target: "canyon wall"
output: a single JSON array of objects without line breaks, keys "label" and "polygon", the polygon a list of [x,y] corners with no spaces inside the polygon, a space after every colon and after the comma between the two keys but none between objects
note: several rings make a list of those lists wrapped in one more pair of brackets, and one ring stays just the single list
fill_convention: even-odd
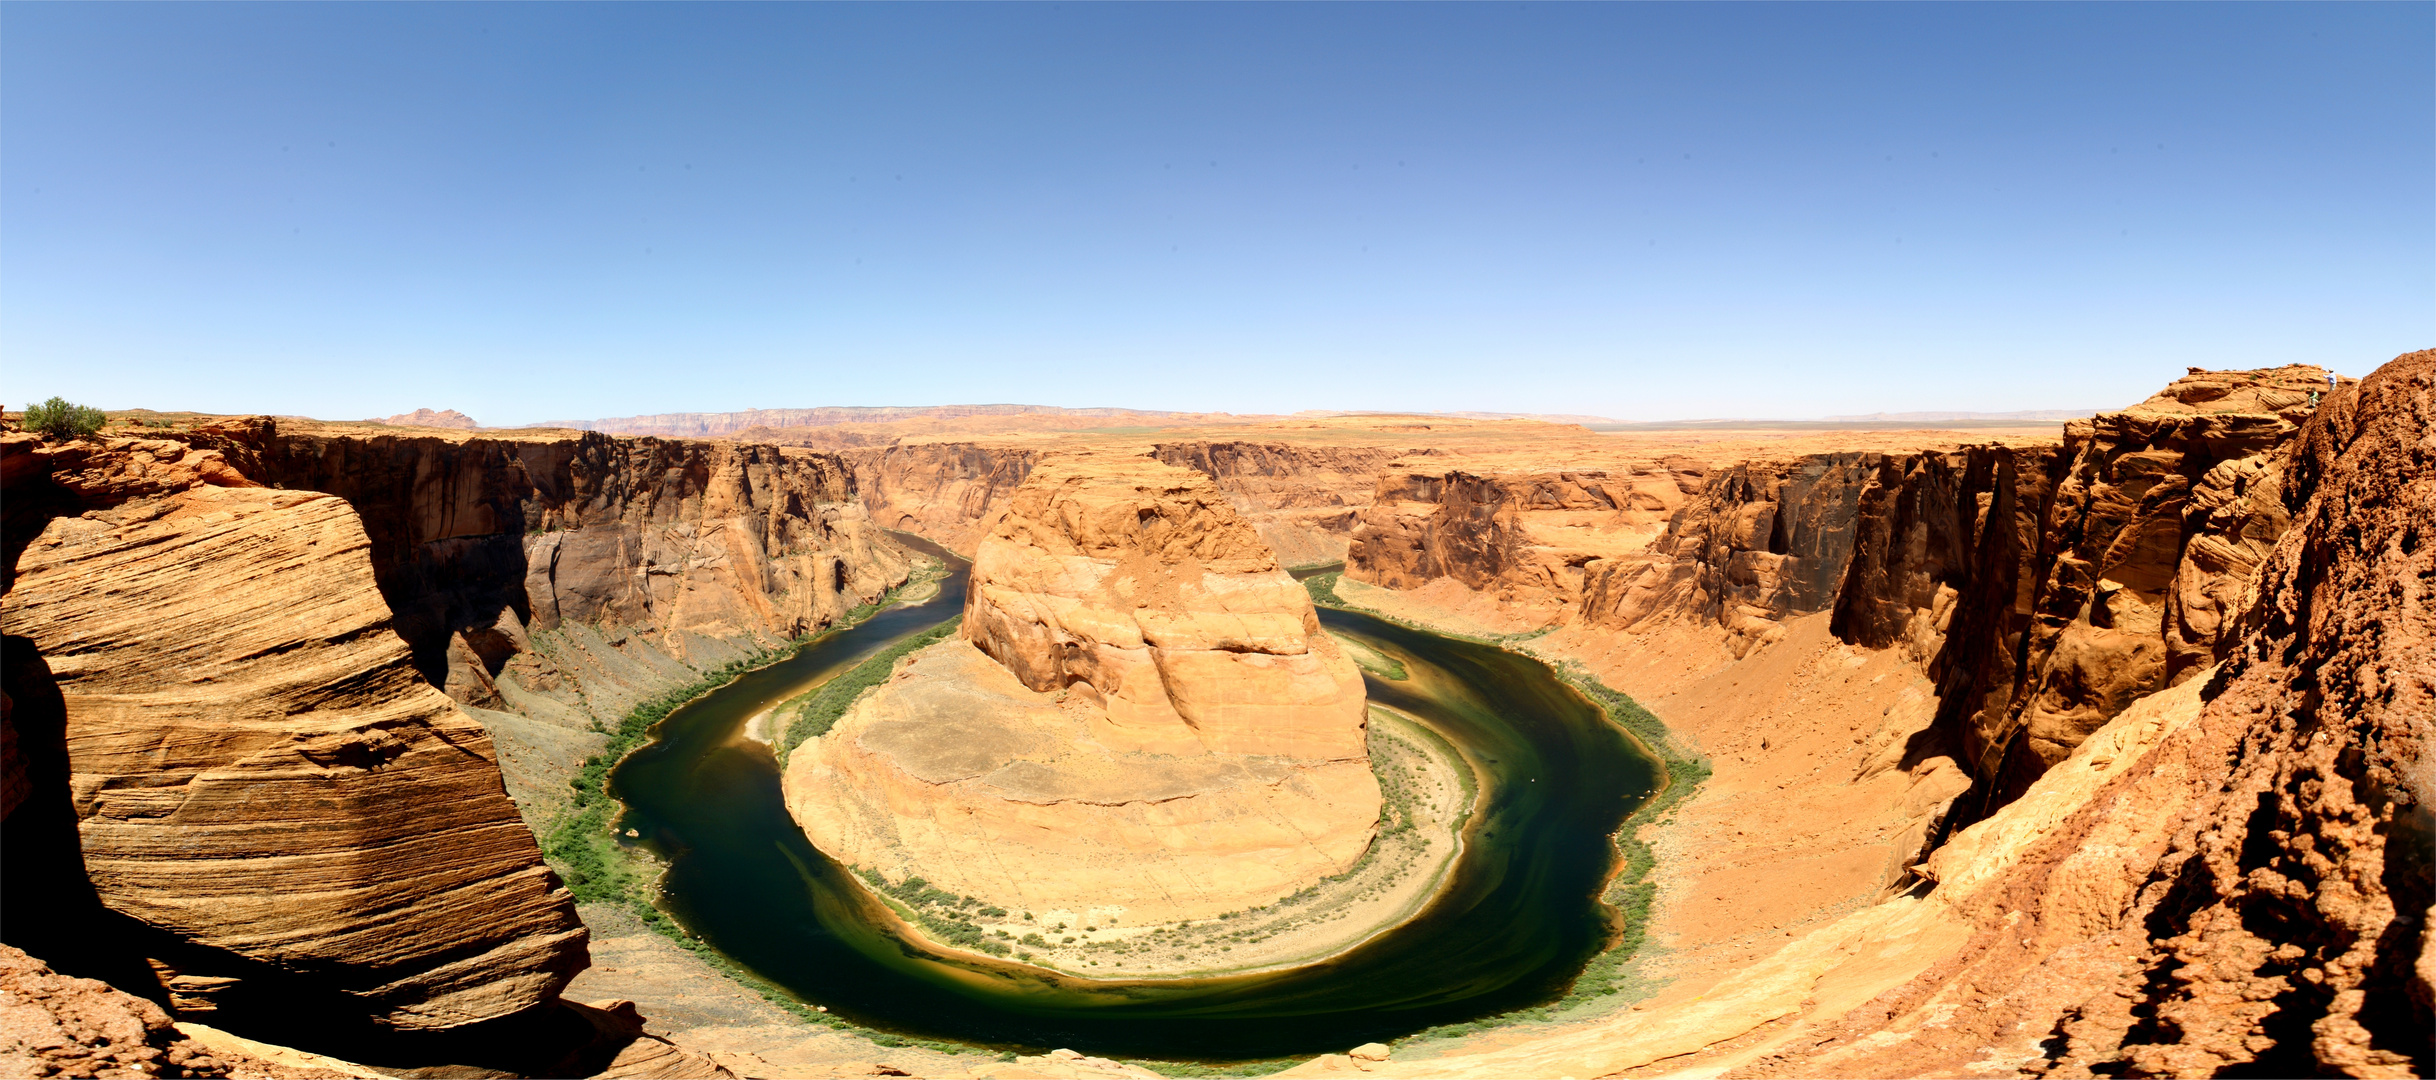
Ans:
[{"label": "canyon wall", "polygon": [[260,419],[217,422],[152,440],[108,439],[47,446],[28,434],[0,437],[6,531],[8,940],[158,998],[181,1015],[341,1042],[426,1032],[449,1036],[442,1060],[508,1062],[640,1037],[557,999],[585,961],[585,933],[526,825],[546,819],[584,758],[601,747],[598,723],[709,668],[827,624],[903,580],[914,559],[869,523],[841,459],[772,448],[638,439],[288,432]]},{"label": "canyon wall", "polygon": [[2317,408],[2278,458],[2291,525],[2259,554],[2256,577],[2222,606],[2221,665],[2198,668],[2103,725],[2002,814],[1961,835],[1924,868],[1973,933],[1951,957],[1886,995],[1840,1033],[1835,1049],[1771,1072],[1900,1075],[1954,1073],[1992,1054],[2037,1075],[2430,1075],[2436,980],[2430,948],[2436,771],[2428,743],[2436,696],[2436,470],[2436,351],[2402,356]]},{"label": "canyon wall", "polygon": [[918,875],[940,887],[1014,909],[1120,911],[1128,925],[1205,918],[1266,903],[1349,867],[1369,845],[1381,802],[1367,758],[1365,693],[1358,668],[1321,632],[1308,596],[1205,474],[1115,455],[1041,464],[1017,490],[975,557],[961,637],[916,653],[834,727],[792,753],[785,780],[789,808],[820,849],[897,881]]},{"label": "canyon wall", "polygon": [[957,553],[969,555],[987,532],[1007,496],[1021,483],[1038,461],[1038,451],[958,442],[901,444],[849,452],[857,487],[870,517],[885,527],[914,533]]},{"label": "canyon wall", "polygon": [[282,431],[269,420],[230,421],[175,434],[262,484],[337,494],[361,514],[379,592],[423,676],[480,717],[499,739],[511,794],[537,823],[565,800],[565,781],[604,740],[594,725],[611,725],[638,703],[720,665],[819,628],[903,580],[916,559],[875,526],[859,501],[851,466],[838,456],[776,447],[585,434],[483,437]]},{"label": "canyon wall", "polygon": [[[1286,566],[1320,565],[1344,560],[1358,513],[1372,503],[1380,474],[1398,459],[1432,452],[1357,446],[1318,446],[1239,440],[1193,440],[1145,444],[1139,452],[1165,464],[1192,469],[1212,478],[1238,513],[1251,524]],[[902,442],[884,447],[848,450],[856,485],[872,518],[886,527],[913,532],[960,553],[971,554],[992,526],[1008,498],[1045,452],[1028,445],[967,442]],[[1131,452],[1128,445],[1103,452]]]},{"label": "canyon wall", "polygon": [[17,552],[0,616],[8,634],[10,726],[25,785],[8,820],[9,940],[47,955],[132,950],[180,1014],[290,1015],[397,1030],[449,1028],[510,1016],[549,1002],[585,962],[585,931],[502,787],[491,736],[418,673],[373,580],[370,537],[347,502],[327,494],[260,487],[213,453],[166,440],[44,450],[8,435],[7,453],[31,457],[9,498],[83,508],[49,517]]},{"label": "canyon wall", "polygon": [[[1376,1064],[1325,1056],[1285,1075],[1611,1075],[1645,1067],[1674,1076],[2426,1076],[2436,1071],[2427,1032],[2436,1028],[2436,867],[2436,771],[2428,743],[2436,696],[2436,442],[2436,351],[2405,355],[2311,408],[2263,454],[2218,453],[2253,442],[2099,442],[2103,417],[2054,458],[2049,504],[2033,512],[2034,478],[2016,474],[2014,525],[2004,526],[2002,458],[1880,462],[1882,486],[1855,503],[1854,578],[1886,582],[1845,596],[1902,598],[1908,568],[1932,568],[1938,528],[1869,506],[1899,488],[1950,497],[1921,503],[1973,507],[1972,566],[2001,565],[2031,542],[2013,614],[2035,627],[2058,563],[2093,550],[2089,607],[2106,588],[2209,598],[2219,613],[2208,663],[2182,672],[2160,659],[2151,689],[2100,723],[1998,807],[1953,832],[1890,895],[1840,911],[1609,1017],[1471,1051]],[[2260,479],[2234,493],[2261,504],[2223,516],[2232,499],[2188,497],[2172,575],[2153,572],[2170,552],[2153,546],[2148,577],[2133,569],[2145,530],[2113,527],[2075,534],[2047,529],[2104,515],[2054,512],[2066,483],[2121,493],[2123,477],[2157,476],[2142,493],[2083,498],[2078,504],[2170,504],[2172,483],[2222,469]],[[2286,523],[2234,589],[2175,589],[2207,537],[2244,536],[2238,522]],[[1894,637],[1890,647],[1830,646],[1820,658],[1856,677],[1906,654],[1920,609],[1910,601],[1836,616]],[[1764,695],[1822,612],[1783,619],[1789,636],[1719,670]],[[2166,407],[2130,410],[2148,432],[2239,429],[2283,410],[2209,414]],[[1797,799],[1832,782],[1763,753],[1751,770],[1804,780]],[[2278,375],[2198,373],[2176,386],[2267,381]],[[1751,785],[1739,754],[1711,785]],[[1930,643],[1943,655],[1963,629],[1958,615]],[[1654,842],[1686,859],[1704,859],[1663,830]],[[1662,896],[1661,906],[1696,910],[1711,896]],[[1785,731],[1762,726],[1744,737],[1762,751]],[[1682,814],[1700,821],[1709,788]],[[1739,830],[1704,843],[1747,844]],[[2165,655],[2165,615],[2151,645]]]},{"label": "canyon wall", "polygon": [[1701,474],[1677,464],[1634,475],[1629,489],[1601,474],[1389,475],[1353,539],[1348,578],[1408,590],[1443,578],[1554,621],[1630,635],[1680,621],[1719,628],[1733,657],[1783,638],[1788,619],[1828,611],[1836,638],[1860,646],[1904,649],[1938,686],[1939,727],[1981,784],[1968,799],[1973,815],[2002,804],[2133,700],[2191,676],[2225,648],[2229,608],[2290,516],[2288,449],[2328,383],[2323,369],[2298,366],[2254,372],[2194,371],[2144,403],[2067,425],[2062,447],[1988,445],[1919,453],[1839,453],[1749,462]]},{"label": "canyon wall", "polygon": [[1193,469],[1213,478],[1238,512],[1255,527],[1285,565],[1298,567],[1344,562],[1359,512],[1373,503],[1379,477],[1397,458],[1427,454],[1427,450],[1398,450],[1376,447],[1323,447],[1244,441],[1195,441],[1154,444],[1151,456],[1166,464]]},{"label": "canyon wall", "polygon": [[1511,605],[1542,610],[1580,604],[1593,563],[1636,557],[1664,525],[1671,513],[1704,487],[1706,468],[1685,459],[1643,463],[1626,472],[1598,470],[1500,473],[1394,471],[1381,476],[1370,506],[1360,511],[1348,545],[1347,578],[1403,590],[1446,578]]}]

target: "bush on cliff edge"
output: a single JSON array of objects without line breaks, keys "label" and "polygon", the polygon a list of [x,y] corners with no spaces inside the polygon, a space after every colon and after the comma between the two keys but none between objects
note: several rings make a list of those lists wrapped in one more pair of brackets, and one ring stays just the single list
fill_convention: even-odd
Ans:
[{"label": "bush on cliff edge", "polygon": [[98,432],[106,421],[106,414],[101,410],[69,402],[57,395],[43,402],[29,406],[22,415],[22,425],[26,430],[39,432],[53,439],[65,439],[89,436]]}]

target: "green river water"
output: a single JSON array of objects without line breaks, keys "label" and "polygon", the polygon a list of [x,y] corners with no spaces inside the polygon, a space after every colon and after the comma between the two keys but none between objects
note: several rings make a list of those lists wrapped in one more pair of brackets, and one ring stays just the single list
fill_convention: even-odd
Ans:
[{"label": "green river water", "polygon": [[1289,970],[1190,979],[1097,981],[984,958],[944,955],[885,930],[893,923],[838,865],[813,848],[787,814],[771,750],[739,735],[750,716],[850,668],[891,643],[961,612],[967,564],[933,545],[907,540],[953,568],[936,599],[892,608],[678,709],[612,774],[611,791],[627,808],[619,824],[667,862],[661,908],[713,947],[769,981],[854,1022],[901,1034],[1033,1052],[1063,1046],[1093,1054],[1218,1062],[1326,1052],[1555,999],[1612,938],[1614,914],[1597,901],[1617,857],[1610,836],[1660,780],[1660,765],[1540,662],[1505,650],[1419,631],[1356,613],[1321,608],[1325,627],[1402,661],[1410,676],[1399,682],[1366,677],[1371,699],[1406,711],[1464,750],[1483,772],[1480,803],[1467,825],[1466,846],[1441,891],[1416,917],[1344,954]]}]

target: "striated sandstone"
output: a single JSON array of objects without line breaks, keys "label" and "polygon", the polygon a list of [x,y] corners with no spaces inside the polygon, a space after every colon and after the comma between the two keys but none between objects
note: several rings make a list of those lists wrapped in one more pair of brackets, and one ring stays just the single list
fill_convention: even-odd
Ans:
[{"label": "striated sandstone", "polygon": [[1673,511],[1701,488],[1703,469],[1685,462],[1683,468],[1644,462],[1628,471],[1530,472],[1483,475],[1459,471],[1436,474],[1397,472],[1381,475],[1372,505],[1361,512],[1348,549],[1346,576],[1354,580],[1399,589],[1417,588],[1442,577],[1523,608],[1554,610],[1580,604],[1591,565],[1601,560],[1629,559],[1645,549]]},{"label": "striated sandstone", "polygon": [[[2307,423],[2290,457],[2304,503],[2261,567],[2222,670],[2204,670],[2121,713],[2004,811],[1961,835],[1925,867],[1978,928],[1971,942],[1840,1034],[1846,1045],[1772,1071],[1795,1076],[1823,1070],[1893,1075],[1950,1073],[1992,1051],[2040,1075],[2429,1075],[2431,1015],[2425,928],[2431,915],[2429,717],[2436,714],[2436,560],[2422,540],[2436,514],[2436,351],[2405,355],[2330,399]],[[1920,1023],[1943,1008],[1953,1023]]]},{"label": "striated sandstone", "polygon": [[1032,910],[1124,906],[1128,923],[1198,918],[1267,902],[1351,865],[1369,844],[1380,801],[1366,758],[1364,694],[1358,668],[1320,631],[1307,595],[1204,475],[1134,457],[1043,464],[1016,493],[974,562],[962,638],[917,653],[831,730],[793,753],[786,778],[790,809],[823,851],[894,877],[921,876],[946,889]]},{"label": "striated sandstone", "polygon": [[512,795],[538,816],[564,801],[566,780],[600,744],[594,722],[614,724],[634,704],[718,666],[830,623],[904,579],[915,558],[873,525],[857,499],[850,467],[836,456],[772,447],[562,433],[416,434],[320,427],[291,432],[259,418],[208,423],[173,435],[261,485],[337,494],[362,517],[378,590],[423,676],[476,714],[495,734]]},{"label": "striated sandstone", "polygon": [[951,550],[969,555],[990,529],[1005,501],[1039,461],[1036,450],[961,443],[921,443],[850,452],[856,484],[870,517],[886,527],[915,533]]},{"label": "striated sandstone", "polygon": [[1213,478],[1232,504],[1288,566],[1312,566],[1344,561],[1359,512],[1371,504],[1378,487],[1378,476],[1401,456],[1428,454],[1428,450],[1398,450],[1384,447],[1304,445],[1230,440],[1159,443],[1152,446],[1152,456],[1167,464],[1193,469]]},{"label": "striated sandstone", "polygon": [[1786,619],[1830,610],[1839,639],[1874,648],[1903,647],[1938,685],[1940,721],[1980,784],[1969,817],[2003,804],[2131,702],[2183,679],[2222,656],[2242,588],[2291,516],[2286,454],[2326,383],[2322,369],[2299,366],[2256,372],[2193,372],[2146,403],[2066,425],[2063,446],[1968,446],[1949,451],[1818,455],[1789,462],[1754,462],[1724,470],[1675,514],[1644,557],[1590,563],[1578,612],[1586,622],[1632,633],[1678,619],[1720,626],[1736,656],[1783,637]]},{"label": "striated sandstone", "polygon": [[[1952,1076],[2429,1075],[2430,979],[2426,947],[2431,909],[2428,718],[2436,713],[2436,556],[2425,543],[2436,505],[2436,351],[2405,356],[2324,403],[2291,442],[2285,465],[2297,511],[2237,609],[2224,661],[2132,701],[2026,785],[2019,797],[1958,832],[1917,868],[1917,885],[1696,983],[1672,987],[1628,1013],[1476,1052],[1368,1066],[1323,1057],[1286,1075],[1493,1076],[1525,1075]],[[1771,663],[1791,639],[1751,655]]]},{"label": "striated sandstone", "polygon": [[1271,551],[1202,475],[1137,459],[1102,459],[1037,469],[975,558],[962,633],[1036,692],[1083,686],[1106,710],[1107,725],[1098,737],[1112,746],[1168,753],[1224,752],[1342,760],[1363,757],[1364,696],[1358,670],[1321,631],[1307,593],[1280,569]]},{"label": "striated sandstone", "polygon": [[417,673],[374,586],[365,530],[343,500],[313,492],[203,486],[55,518],[18,555],[15,579],[0,608],[11,642],[45,661],[64,709],[65,780],[90,884],[102,905],[168,937],[153,958],[181,1012],[261,1010],[286,997],[397,1029],[445,1028],[505,1016],[548,1001],[585,962],[583,929],[501,786],[490,736]]}]

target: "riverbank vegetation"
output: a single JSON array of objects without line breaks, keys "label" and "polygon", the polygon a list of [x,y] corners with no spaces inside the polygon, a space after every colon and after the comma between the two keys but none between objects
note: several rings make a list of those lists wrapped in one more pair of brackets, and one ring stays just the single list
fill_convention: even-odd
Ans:
[{"label": "riverbank vegetation", "polygon": [[783,772],[793,749],[812,737],[826,734],[863,693],[885,681],[899,659],[952,636],[961,625],[961,613],[928,630],[907,637],[817,687],[783,703],[773,711],[773,728],[780,733],[772,749]]},{"label": "riverbank vegetation", "polygon": [[[753,670],[788,659],[806,647],[861,624],[928,584],[933,595],[945,567],[935,563],[917,568],[908,580],[868,603],[849,609],[830,625],[710,669],[691,682],[669,688],[629,709],[612,728],[595,721],[595,731],[609,736],[600,751],[587,758],[571,783],[573,798],[539,837],[543,856],[579,903],[608,905],[632,915],[644,925],[802,1021],[834,1027],[854,1026],[810,1005],[738,965],[670,919],[654,905],[648,882],[658,869],[646,853],[618,842],[613,826],[620,805],[607,789],[608,778],[622,758],[647,742],[654,728],[673,711]],[[873,1041],[883,1046],[920,1045],[955,1053],[969,1048],[872,1033]]]},{"label": "riverbank vegetation", "polygon": [[1648,996],[1656,989],[1641,972],[1648,922],[1657,891],[1655,851],[1639,836],[1642,827],[1657,822],[1694,795],[1711,773],[1710,763],[1676,738],[1656,716],[1627,695],[1608,687],[1577,660],[1544,656],[1528,644],[1555,629],[1551,626],[1516,634],[1493,636],[1470,635],[1418,623],[1347,602],[1335,591],[1342,571],[1312,576],[1302,582],[1316,605],[1356,612],[1424,632],[1520,652],[1548,664],[1560,679],[1598,707],[1610,721],[1659,762],[1661,780],[1614,834],[1616,871],[1600,898],[1612,911],[1613,936],[1608,947],[1592,958],[1563,996],[1540,1006],[1425,1030],[1407,1038],[1415,1040],[1453,1038],[1522,1023],[1586,1018]]}]

